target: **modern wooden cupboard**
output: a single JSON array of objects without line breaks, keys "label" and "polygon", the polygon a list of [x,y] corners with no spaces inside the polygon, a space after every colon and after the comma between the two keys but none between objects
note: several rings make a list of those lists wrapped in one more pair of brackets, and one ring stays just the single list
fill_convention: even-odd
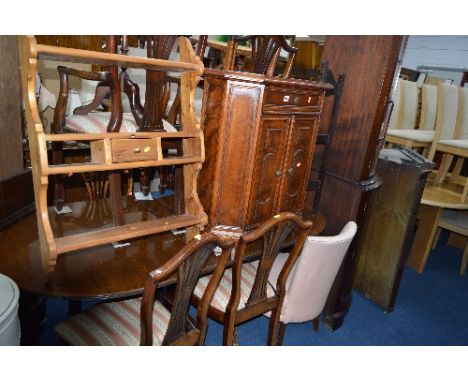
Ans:
[{"label": "modern wooden cupboard", "polygon": [[209,218],[209,226],[224,225],[238,227],[242,230],[252,229],[278,212],[287,211],[302,214],[308,178],[310,172],[325,91],[332,88],[330,84],[290,79],[283,79],[247,73],[213,70],[206,70],[204,75],[205,89],[201,123],[205,138],[206,157],[198,181],[199,197]]}]

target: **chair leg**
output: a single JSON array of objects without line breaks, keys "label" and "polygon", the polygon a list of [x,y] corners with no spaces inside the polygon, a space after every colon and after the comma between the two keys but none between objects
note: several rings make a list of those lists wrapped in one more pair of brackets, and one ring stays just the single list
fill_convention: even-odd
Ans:
[{"label": "chair leg", "polygon": [[434,250],[436,247],[440,236],[441,230],[441,228],[439,227],[436,232],[434,237],[432,245],[431,250]]},{"label": "chair leg", "polygon": [[277,308],[271,312],[268,339],[268,343],[266,343],[270,346],[274,346],[278,345],[279,330],[280,320],[279,322],[281,310]]},{"label": "chair leg", "polygon": [[460,182],[460,176],[464,161],[465,158],[461,157],[458,157],[454,168],[452,174],[452,180],[454,183],[458,183],[459,180]]},{"label": "chair leg", "polygon": [[277,345],[280,346],[283,344],[284,337],[287,324],[283,323],[284,322],[279,322],[279,327],[278,334]]},{"label": "chair leg", "polygon": [[453,159],[453,155],[449,154],[444,154],[441,161],[435,180],[435,184],[441,184],[444,180],[446,177],[451,164]]},{"label": "chair leg", "polygon": [[462,259],[462,261],[460,269],[460,275],[463,276],[465,275],[468,263],[468,241],[465,247]]},{"label": "chair leg", "polygon": [[223,336],[223,345],[226,346],[233,346],[236,338],[235,338],[237,334],[235,325],[234,324],[229,322],[225,322]]},{"label": "chair leg", "polygon": [[468,194],[468,176],[465,181],[465,182],[461,198],[461,202],[464,203]]},{"label": "chair leg", "polygon": [[320,315],[319,316],[313,319],[313,326],[314,332],[318,332],[319,331],[319,327]]}]

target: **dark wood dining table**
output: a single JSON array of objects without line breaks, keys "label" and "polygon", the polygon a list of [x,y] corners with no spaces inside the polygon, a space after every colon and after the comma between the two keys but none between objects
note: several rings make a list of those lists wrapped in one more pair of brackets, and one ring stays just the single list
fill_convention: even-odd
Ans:
[{"label": "dark wood dining table", "polygon": [[[42,325],[46,317],[46,306],[45,302],[47,298],[63,298],[69,300],[69,315],[79,311],[82,301],[92,299],[117,299],[134,297],[142,293],[145,278],[149,272],[161,266],[185,245],[185,234],[166,232],[115,245],[108,245],[59,255],[54,271],[49,273],[43,270],[37,232],[36,214],[32,213],[0,232],[0,272],[14,280],[20,288],[20,318],[22,322],[22,344],[28,345],[37,344]],[[71,210],[69,213],[57,214],[53,208],[48,208],[52,227],[56,237],[114,225],[110,199],[96,199],[82,202],[66,203]],[[126,223],[165,217],[173,214],[175,204],[172,195],[151,201],[145,200],[135,201],[132,196],[124,198],[123,205]],[[312,234],[320,234],[325,225],[324,216],[320,214],[312,219],[315,223]],[[250,258],[254,257],[261,247],[252,246],[250,250]],[[160,285],[169,285],[175,283],[175,276]],[[204,272],[209,273],[213,269],[209,263]]]}]

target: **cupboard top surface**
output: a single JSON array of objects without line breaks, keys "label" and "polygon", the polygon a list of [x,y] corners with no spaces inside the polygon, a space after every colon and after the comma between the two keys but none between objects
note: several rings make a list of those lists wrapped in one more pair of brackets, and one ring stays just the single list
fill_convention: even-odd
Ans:
[{"label": "cupboard top surface", "polygon": [[245,72],[229,71],[214,69],[206,69],[204,72],[204,78],[219,78],[229,80],[260,83],[267,85],[272,85],[284,87],[290,87],[295,89],[308,90],[313,90],[315,89],[324,91],[333,90],[333,86],[329,83],[294,79],[290,78],[286,79],[281,77],[274,77],[258,74]]}]

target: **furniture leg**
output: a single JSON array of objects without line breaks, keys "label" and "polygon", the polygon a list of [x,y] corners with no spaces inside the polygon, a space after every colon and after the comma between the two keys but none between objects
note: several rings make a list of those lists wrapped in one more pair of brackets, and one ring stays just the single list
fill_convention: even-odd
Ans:
[{"label": "furniture leg", "polygon": [[442,209],[443,208],[421,204],[419,208],[418,217],[419,222],[417,230],[410,255],[408,259],[408,265],[410,266],[419,273],[422,273],[428,258],[431,247],[438,225]]},{"label": "furniture leg", "polygon": [[82,308],[80,300],[69,300],[68,307],[68,313],[69,317],[73,317],[72,316],[81,312],[81,308]]},{"label": "furniture leg", "polygon": [[[151,178],[150,169],[148,168],[142,168],[140,174],[140,181],[141,191],[145,197],[148,195],[150,191]],[[164,167],[160,167],[160,170],[164,171]]]},{"label": "furniture leg", "polygon": [[434,238],[432,243],[431,250],[434,250],[436,247],[440,236],[441,230],[440,226],[439,228],[437,228]]},{"label": "furniture leg", "polygon": [[462,261],[460,269],[460,275],[463,276],[465,275],[468,263],[468,241],[467,243],[464,250]]},{"label": "furniture leg", "polygon": [[283,342],[286,328],[287,325],[282,322],[280,322],[279,325],[278,335],[277,344],[279,346],[281,346]]},{"label": "furniture leg", "polygon": [[[64,194],[63,175],[56,175],[54,178],[54,203],[56,208],[60,211],[63,205],[65,196]],[[55,165],[62,164],[64,163],[63,152],[63,142],[53,142],[52,147],[53,151],[52,152],[52,163]]]},{"label": "furniture leg", "polygon": [[276,346],[279,335],[279,323],[280,313],[281,313],[280,309],[276,308],[271,313],[269,329],[268,341],[268,345],[272,346]]},{"label": "furniture leg", "polygon": [[460,176],[463,165],[465,158],[462,157],[458,157],[456,163],[456,164],[452,173],[452,181],[457,184],[460,179]]},{"label": "furniture leg", "polygon": [[444,154],[435,179],[435,184],[439,185],[443,182],[446,177],[451,164],[453,159],[453,155],[449,154]]},{"label": "furniture leg", "polygon": [[314,319],[313,320],[313,326],[314,332],[318,332],[319,331],[319,327],[320,315]]},{"label": "furniture leg", "polygon": [[111,203],[114,217],[114,221],[115,225],[124,225],[124,216],[122,204],[121,179],[119,172],[111,172],[109,175],[109,183]]}]

